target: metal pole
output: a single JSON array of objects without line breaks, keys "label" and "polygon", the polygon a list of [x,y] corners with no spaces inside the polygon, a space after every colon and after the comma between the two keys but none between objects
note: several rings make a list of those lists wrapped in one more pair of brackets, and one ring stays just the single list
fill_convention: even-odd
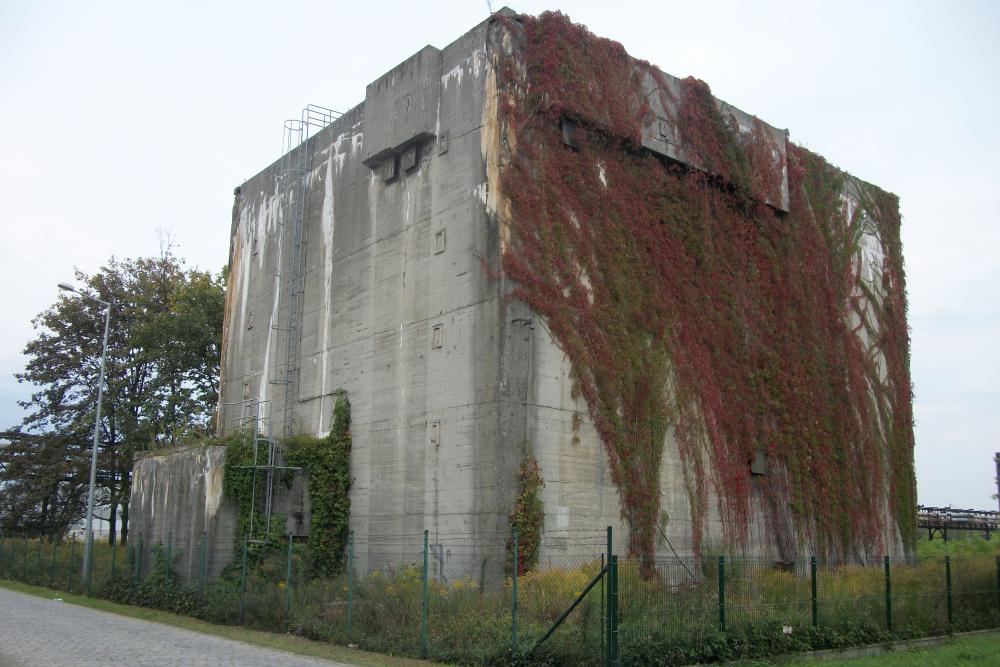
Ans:
[{"label": "metal pole", "polygon": [[171,581],[172,552],[172,530],[168,534],[167,554],[166,561],[166,576],[168,585]]},{"label": "metal pole", "polygon": [[601,591],[600,595],[601,601],[601,654],[602,666],[607,667],[608,662],[607,653],[606,633],[607,617],[605,582],[607,576],[605,554],[601,553],[601,569],[603,576],[601,578]]},{"label": "metal pole", "polygon": [[726,632],[726,605],[725,574],[725,556],[719,556],[718,561],[718,582],[719,628],[720,632]]},{"label": "metal pole", "polygon": [[54,538],[53,543],[52,557],[50,567],[49,588],[54,588],[54,574],[56,563],[58,543]]},{"label": "metal pole", "polygon": [[609,649],[611,666],[616,667],[619,665],[619,601],[618,578],[618,556],[612,554],[610,579],[611,601],[610,613],[612,630],[609,640]]},{"label": "metal pole", "polygon": [[288,533],[288,542],[286,568],[285,591],[285,632],[288,633],[289,624],[291,593],[292,559],[292,534]]},{"label": "metal pole", "polygon": [[606,529],[606,560],[608,569],[607,604],[607,610],[605,622],[606,648],[605,657],[605,665],[611,665],[612,657],[611,642],[612,638],[613,624],[611,612],[612,606],[611,566],[612,564],[612,551],[613,529],[609,524]]},{"label": "metal pole", "polygon": [[139,579],[139,560],[141,556],[142,534],[140,530],[138,541],[137,543],[133,544],[133,573],[134,583],[138,585]]},{"label": "metal pole", "polygon": [[111,579],[113,580],[115,576],[118,545],[112,545],[111,560]]},{"label": "metal pole", "polygon": [[349,532],[348,555],[348,567],[347,571],[348,583],[347,614],[346,612],[346,630],[348,639],[351,639],[352,629],[353,593],[353,548],[354,544],[353,535],[353,529]]},{"label": "metal pole", "polygon": [[817,564],[816,557],[812,556],[810,560],[811,576],[811,599],[812,621],[812,627],[818,627],[818,609],[817,586]]},{"label": "metal pole", "polygon": [[518,642],[518,584],[519,562],[519,550],[518,531],[516,525],[512,529],[513,559],[512,582],[512,649],[515,655],[517,654]]},{"label": "metal pole", "polygon": [[892,609],[891,586],[890,563],[889,555],[884,557],[885,585],[885,597],[886,623],[887,631],[891,633],[892,631]]},{"label": "metal pole", "polygon": [[246,577],[247,557],[248,541],[245,538],[242,553],[242,558],[240,582],[240,625],[243,625],[245,613],[245,599]]},{"label": "metal pole", "polygon": [[37,586],[39,585],[40,577],[40,572],[42,565],[42,539],[40,534],[38,538],[36,563],[34,584]]},{"label": "metal pole", "polygon": [[22,558],[22,579],[26,584],[28,581],[28,558],[29,554],[28,537],[25,535],[23,539],[24,541],[23,557]]},{"label": "metal pole", "polygon": [[949,627],[953,624],[953,602],[952,589],[951,566],[950,556],[946,555],[945,560],[946,587],[947,613]]},{"label": "metal pole", "polygon": [[429,651],[428,640],[428,606],[429,602],[428,593],[428,532],[425,528],[423,540],[423,561],[422,582],[423,586],[422,597],[422,603],[421,626],[420,630],[421,638],[421,658],[427,659]]},{"label": "metal pole", "polygon": [[69,562],[68,587],[68,592],[72,593],[73,587],[73,577],[75,554],[75,547],[76,541],[74,538],[71,542],[71,550]]},{"label": "metal pole", "polygon": [[142,578],[142,563],[144,551],[143,535],[140,530],[139,536],[136,573],[136,583],[140,582]]},{"label": "metal pole", "polygon": [[201,557],[200,580],[200,593],[203,598],[204,596],[207,574],[207,531],[203,532],[201,547]]},{"label": "metal pole", "polygon": [[[97,401],[95,412],[95,418],[88,493],[86,533],[83,560],[83,574],[87,579],[87,589],[89,593],[93,538],[93,512],[97,466],[97,458],[99,442],[101,408],[103,396],[110,315],[111,304],[92,297],[88,297],[105,306],[105,321]],[[114,521],[116,517],[110,517],[108,521]]]}]

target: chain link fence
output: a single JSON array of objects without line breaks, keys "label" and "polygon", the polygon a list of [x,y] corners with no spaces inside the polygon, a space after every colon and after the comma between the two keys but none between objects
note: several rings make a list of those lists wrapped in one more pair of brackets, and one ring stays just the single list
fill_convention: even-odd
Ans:
[{"label": "chain link fence", "polygon": [[[911,562],[889,560],[867,565],[806,560],[780,563],[742,558],[635,558],[610,555],[595,535],[592,555],[544,557],[532,571],[522,572],[505,553],[486,555],[472,543],[430,544],[425,534],[422,548],[413,549],[402,538],[397,549],[350,541],[344,571],[336,577],[311,577],[307,545],[290,537],[280,543],[243,543],[218,577],[209,574],[207,537],[147,545],[141,535],[132,535],[128,547],[95,540],[92,572],[83,577],[81,540],[4,534],[0,538],[0,578],[192,615],[213,622],[295,634],[373,651],[464,664],[668,665],[761,656],[1000,626],[1000,557],[949,557]],[[181,573],[174,565],[183,560],[194,564]]]}]

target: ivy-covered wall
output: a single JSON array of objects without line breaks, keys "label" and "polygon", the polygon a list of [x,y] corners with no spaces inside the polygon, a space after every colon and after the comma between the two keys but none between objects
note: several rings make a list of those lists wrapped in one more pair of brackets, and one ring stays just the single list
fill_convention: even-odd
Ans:
[{"label": "ivy-covered wall", "polygon": [[[660,512],[660,469],[668,433],[677,441],[694,521],[694,550],[698,553],[710,506],[717,507],[728,548],[746,546],[750,522],[764,522],[779,554],[791,556],[804,550],[835,557],[872,558],[886,551],[888,540],[911,543],[914,533],[913,433],[905,288],[897,197],[837,170],[821,157],[791,143],[779,147],[759,119],[744,129],[696,78],[655,88],[686,159],[670,160],[642,148],[642,130],[654,121],[644,80],[664,77],[653,66],[630,58],[618,43],[596,37],[557,12],[538,17],[498,18],[515,46],[497,51],[503,154],[500,180],[506,206],[500,207],[511,238],[503,256],[503,273],[517,285],[514,294],[538,312],[571,364],[574,380],[604,446],[634,555],[652,555]],[[765,458],[768,475],[752,476],[750,463],[757,455]],[[787,212],[771,205],[781,201],[787,177]]]},{"label": "ivy-covered wall", "polygon": [[334,406],[330,432],[325,438],[295,437],[286,442],[285,457],[287,464],[303,468],[308,476],[311,505],[311,519],[308,541],[309,564],[314,575],[327,576],[343,571],[349,534],[350,504],[349,492],[351,484],[350,458],[352,441],[350,431],[351,408],[346,392],[339,390],[334,393]]},{"label": "ivy-covered wall", "polygon": [[[308,536],[306,553],[311,576],[329,576],[340,572],[344,564],[349,533],[351,473],[350,469],[351,437],[350,430],[351,410],[346,391],[338,390],[333,393],[334,404],[330,430],[326,437],[320,438],[308,435],[295,435],[280,444],[285,467],[300,469],[307,479],[310,504]],[[258,469],[255,484],[253,467],[255,463],[252,436],[237,432],[225,439],[224,494],[239,510],[236,549],[241,549],[244,540],[249,538],[253,543],[252,550],[255,557],[271,549],[281,549],[286,537],[285,516],[272,515],[269,532],[265,527],[264,498],[266,483],[263,471]],[[280,484],[291,485],[293,473],[288,469],[277,473],[273,482],[275,491]],[[266,448],[258,447],[256,465],[266,464]]]}]

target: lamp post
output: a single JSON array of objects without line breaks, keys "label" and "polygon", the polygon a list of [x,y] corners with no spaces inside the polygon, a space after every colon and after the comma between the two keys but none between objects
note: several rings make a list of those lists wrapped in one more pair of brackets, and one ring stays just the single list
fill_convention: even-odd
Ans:
[{"label": "lamp post", "polygon": [[[101,304],[105,310],[105,318],[101,361],[95,417],[93,441],[91,456],[87,506],[86,529],[82,568],[82,576],[89,591],[93,538],[93,512],[96,478],[101,408],[102,404],[111,304],[90,295],[80,292],[67,283],[59,283],[58,287],[63,290],[72,292]],[[108,521],[115,521],[114,517],[110,517]]]}]

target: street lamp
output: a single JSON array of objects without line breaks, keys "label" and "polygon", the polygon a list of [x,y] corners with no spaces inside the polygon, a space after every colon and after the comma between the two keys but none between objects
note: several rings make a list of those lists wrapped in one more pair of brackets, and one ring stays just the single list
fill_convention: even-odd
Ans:
[{"label": "street lamp", "polygon": [[105,308],[105,318],[101,362],[96,409],[88,491],[86,530],[82,569],[82,575],[85,579],[88,593],[89,593],[93,538],[93,511],[95,491],[101,408],[102,404],[111,304],[88,294],[80,292],[68,283],[59,283],[58,287],[63,290],[75,293],[100,304]]}]

